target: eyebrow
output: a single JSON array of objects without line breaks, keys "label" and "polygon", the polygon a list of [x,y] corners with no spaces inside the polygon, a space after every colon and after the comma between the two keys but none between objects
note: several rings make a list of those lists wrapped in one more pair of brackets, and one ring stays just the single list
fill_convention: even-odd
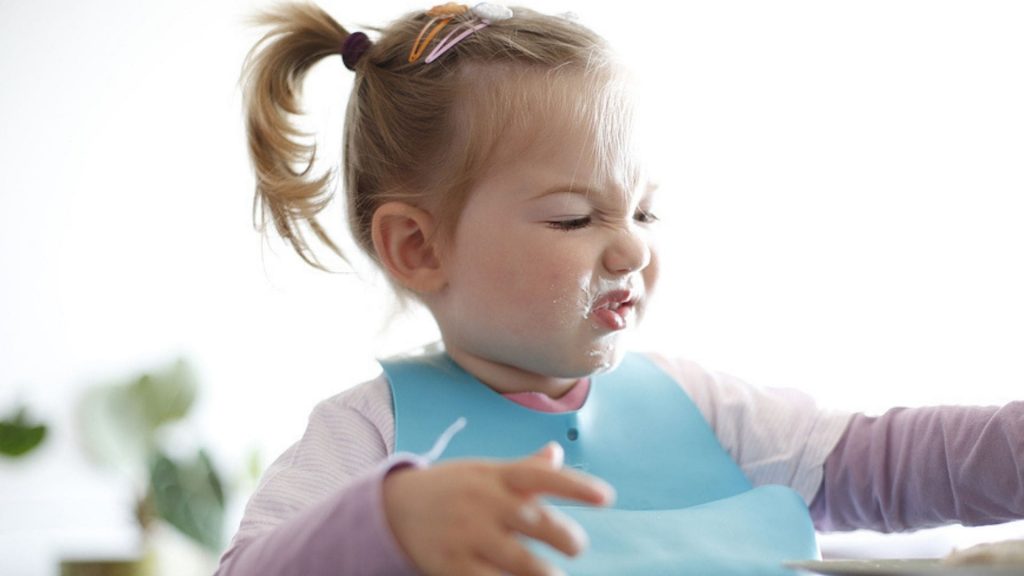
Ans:
[{"label": "eyebrow", "polygon": [[[580,186],[576,186],[572,184],[566,185],[556,185],[534,196],[531,196],[528,200],[535,200],[559,193],[575,194],[587,197],[595,196],[599,195],[599,190],[586,185]],[[655,182],[648,182],[643,194],[651,194],[659,189],[659,184]]]},{"label": "eyebrow", "polygon": [[584,196],[591,196],[595,194],[594,190],[587,186],[557,185],[547,189],[540,193],[532,196],[528,199],[534,200],[561,193],[570,194],[574,194]]}]

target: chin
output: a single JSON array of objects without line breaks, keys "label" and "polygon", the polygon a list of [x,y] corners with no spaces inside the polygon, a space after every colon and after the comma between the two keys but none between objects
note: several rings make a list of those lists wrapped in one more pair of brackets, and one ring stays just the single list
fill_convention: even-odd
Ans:
[{"label": "chin", "polygon": [[580,377],[594,375],[612,371],[620,364],[624,356],[624,350],[619,346],[614,346],[609,349],[602,348],[593,350],[588,353],[586,364],[586,374],[580,374]]}]

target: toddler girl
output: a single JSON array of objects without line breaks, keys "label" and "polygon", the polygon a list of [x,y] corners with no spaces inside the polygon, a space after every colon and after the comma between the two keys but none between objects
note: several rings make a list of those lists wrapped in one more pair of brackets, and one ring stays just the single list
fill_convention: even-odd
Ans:
[{"label": "toddler girl", "polygon": [[266,473],[221,564],[220,574],[552,574],[560,569],[577,574],[784,574],[783,561],[815,558],[814,528],[901,530],[952,522],[989,523],[1024,517],[1024,402],[997,408],[928,408],[892,411],[879,418],[823,411],[801,393],[756,388],[681,360],[625,353],[620,339],[641,320],[658,280],[656,188],[638,154],[627,76],[600,37],[573,21],[516,8],[448,4],[405,16],[374,36],[347,31],[317,7],[293,4],[263,18],[271,29],[255,50],[246,71],[249,143],[257,178],[257,199],[266,216],[306,261],[319,264],[304,231],[335,248],[315,217],[329,198],[327,179],[307,179],[312,152],[289,122],[302,76],[319,59],[339,54],[356,76],[345,123],[343,166],[349,223],[357,243],[383,270],[398,291],[423,303],[439,324],[444,351],[384,363],[383,375],[322,402],[313,412],[306,433]]}]

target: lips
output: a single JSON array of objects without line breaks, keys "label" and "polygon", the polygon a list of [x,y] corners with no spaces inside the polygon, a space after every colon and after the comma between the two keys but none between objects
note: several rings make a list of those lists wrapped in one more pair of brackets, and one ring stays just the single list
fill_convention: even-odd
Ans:
[{"label": "lips", "polygon": [[633,313],[638,297],[632,291],[619,289],[603,293],[593,304],[590,311],[590,317],[603,327],[614,331],[621,330],[627,327],[629,315]]}]

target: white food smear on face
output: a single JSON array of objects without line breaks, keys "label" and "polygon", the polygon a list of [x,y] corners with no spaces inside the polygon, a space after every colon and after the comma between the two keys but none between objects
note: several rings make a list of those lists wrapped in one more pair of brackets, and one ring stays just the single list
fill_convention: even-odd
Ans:
[{"label": "white food smear on face", "polygon": [[632,291],[633,287],[632,282],[601,277],[596,279],[596,286],[591,286],[591,282],[586,278],[580,279],[580,292],[578,304],[582,312],[582,317],[586,319],[591,318],[598,299],[603,295],[614,290],[623,290]]},{"label": "white food smear on face", "polygon": [[[632,282],[607,278],[584,276],[578,280],[579,289],[576,294],[574,313],[586,320],[593,320],[594,307],[598,299],[603,295],[613,290],[634,290]],[[611,359],[614,354],[614,348],[619,345],[620,333],[611,333],[603,336],[587,354],[590,358],[599,359],[600,363],[594,370],[594,374],[606,372],[614,367]],[[554,303],[560,302],[562,298],[555,298]]]},{"label": "white food smear on face", "polygon": [[[579,294],[573,295],[567,293],[563,290],[559,290],[559,286],[556,282],[551,285],[551,291],[554,295],[551,301],[554,314],[553,318],[560,326],[565,327],[572,326],[575,322],[580,309],[585,303]],[[585,280],[581,280],[579,285],[586,286]],[[587,312],[584,308],[582,313],[585,319]]]},{"label": "white food smear on face", "polygon": [[590,356],[596,358],[601,358],[602,360],[599,366],[596,367],[595,374],[609,371],[612,367],[611,363],[608,359],[611,354],[610,346],[604,346],[606,347],[593,350],[589,353]]},{"label": "white food smear on face", "polygon": [[585,319],[589,319],[591,315],[593,305],[597,297],[598,292],[591,290],[589,280],[586,278],[580,278],[580,289],[577,302],[578,307],[581,312],[581,317]]},{"label": "white food smear on face", "polygon": [[955,550],[943,559],[943,564],[952,565],[983,565],[1024,567],[1024,539],[981,544],[962,550]]}]

